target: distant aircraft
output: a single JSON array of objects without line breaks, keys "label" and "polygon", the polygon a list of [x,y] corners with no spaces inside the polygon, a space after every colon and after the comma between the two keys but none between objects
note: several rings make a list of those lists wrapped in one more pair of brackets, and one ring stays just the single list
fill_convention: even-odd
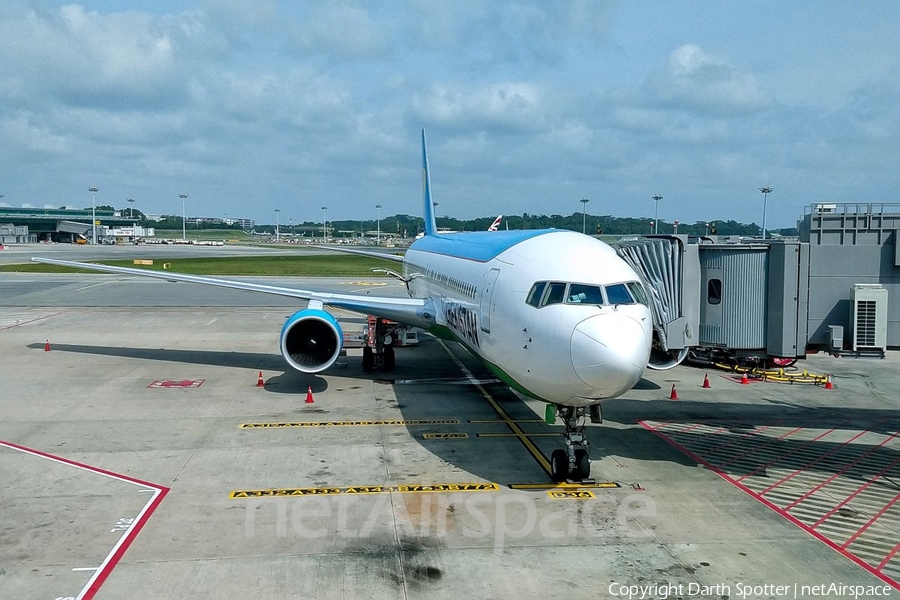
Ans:
[{"label": "distant aircraft", "polygon": [[[107,272],[226,287],[308,300],[308,307],[288,317],[281,330],[279,348],[288,366],[305,373],[318,373],[334,365],[342,349],[343,333],[336,319],[323,308],[327,306],[344,309],[427,330],[438,337],[460,343],[502,381],[520,393],[552,405],[565,426],[566,450],[558,449],[551,454],[551,475],[554,481],[586,479],[590,474],[589,443],[583,431],[588,419],[600,420],[599,402],[625,393],[639,381],[650,356],[652,319],[638,275],[605,243],[580,233],[560,230],[534,230],[439,233],[436,226],[424,130],[422,136],[424,219],[425,232],[403,256],[348,249],[344,251],[373,256],[402,263],[402,273],[388,271],[406,284],[410,298],[328,293],[174,273],[37,258],[33,261]],[[375,347],[364,347],[363,368],[370,371],[379,361],[388,369],[394,367],[394,344],[383,328],[375,337]]]},{"label": "distant aircraft", "polygon": [[489,227],[487,231],[498,231],[499,226],[502,220],[503,215],[501,214],[496,217],[496,218]]}]

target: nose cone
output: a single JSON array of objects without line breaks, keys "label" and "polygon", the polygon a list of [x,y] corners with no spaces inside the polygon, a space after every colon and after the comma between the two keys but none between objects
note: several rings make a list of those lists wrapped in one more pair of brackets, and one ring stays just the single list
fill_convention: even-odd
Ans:
[{"label": "nose cone", "polygon": [[627,315],[616,313],[593,316],[579,323],[574,330],[571,340],[572,361],[575,372],[582,381],[592,388],[591,396],[599,398],[617,396],[632,388],[640,379],[649,357],[650,347],[650,328]]}]

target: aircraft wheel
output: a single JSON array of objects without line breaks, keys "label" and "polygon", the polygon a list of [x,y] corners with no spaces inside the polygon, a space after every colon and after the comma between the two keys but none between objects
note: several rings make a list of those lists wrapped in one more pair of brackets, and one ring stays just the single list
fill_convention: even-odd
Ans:
[{"label": "aircraft wheel", "polygon": [[371,372],[374,368],[374,352],[370,346],[363,346],[363,352],[362,367],[365,372]]},{"label": "aircraft wheel", "polygon": [[557,483],[564,482],[568,477],[568,457],[566,451],[561,449],[557,449],[552,452],[550,461],[551,471],[551,479]]},{"label": "aircraft wheel", "polygon": [[386,346],[384,349],[384,371],[391,371],[395,370],[396,366],[395,352],[393,346]]},{"label": "aircraft wheel", "polygon": [[573,479],[588,479],[590,476],[590,470],[591,470],[589,457],[587,452],[583,449],[575,449],[575,466],[574,468]]}]

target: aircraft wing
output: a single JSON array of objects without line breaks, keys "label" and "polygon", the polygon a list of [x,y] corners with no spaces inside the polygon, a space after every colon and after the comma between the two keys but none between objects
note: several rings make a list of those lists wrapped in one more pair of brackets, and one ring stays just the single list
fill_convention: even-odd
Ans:
[{"label": "aircraft wing", "polygon": [[110,273],[154,278],[172,282],[194,283],[301,299],[305,299],[311,302],[375,316],[426,329],[434,324],[435,309],[430,299],[396,298],[356,294],[340,294],[276,286],[193,275],[77,262],[35,257],[31,260],[35,262]]},{"label": "aircraft wing", "polygon": [[392,253],[362,250],[346,247],[316,245],[312,245],[312,247],[325,250],[341,252],[363,256],[399,262],[403,262],[404,258],[402,256]]}]

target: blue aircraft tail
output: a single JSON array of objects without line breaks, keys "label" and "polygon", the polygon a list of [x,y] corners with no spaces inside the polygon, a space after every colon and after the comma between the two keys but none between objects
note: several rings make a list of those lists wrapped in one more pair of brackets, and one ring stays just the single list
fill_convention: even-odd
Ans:
[{"label": "blue aircraft tail", "polygon": [[427,154],[425,132],[423,128],[422,135],[423,180],[424,220],[424,235],[436,235],[437,231],[434,210],[434,204],[432,198],[430,172]]}]

